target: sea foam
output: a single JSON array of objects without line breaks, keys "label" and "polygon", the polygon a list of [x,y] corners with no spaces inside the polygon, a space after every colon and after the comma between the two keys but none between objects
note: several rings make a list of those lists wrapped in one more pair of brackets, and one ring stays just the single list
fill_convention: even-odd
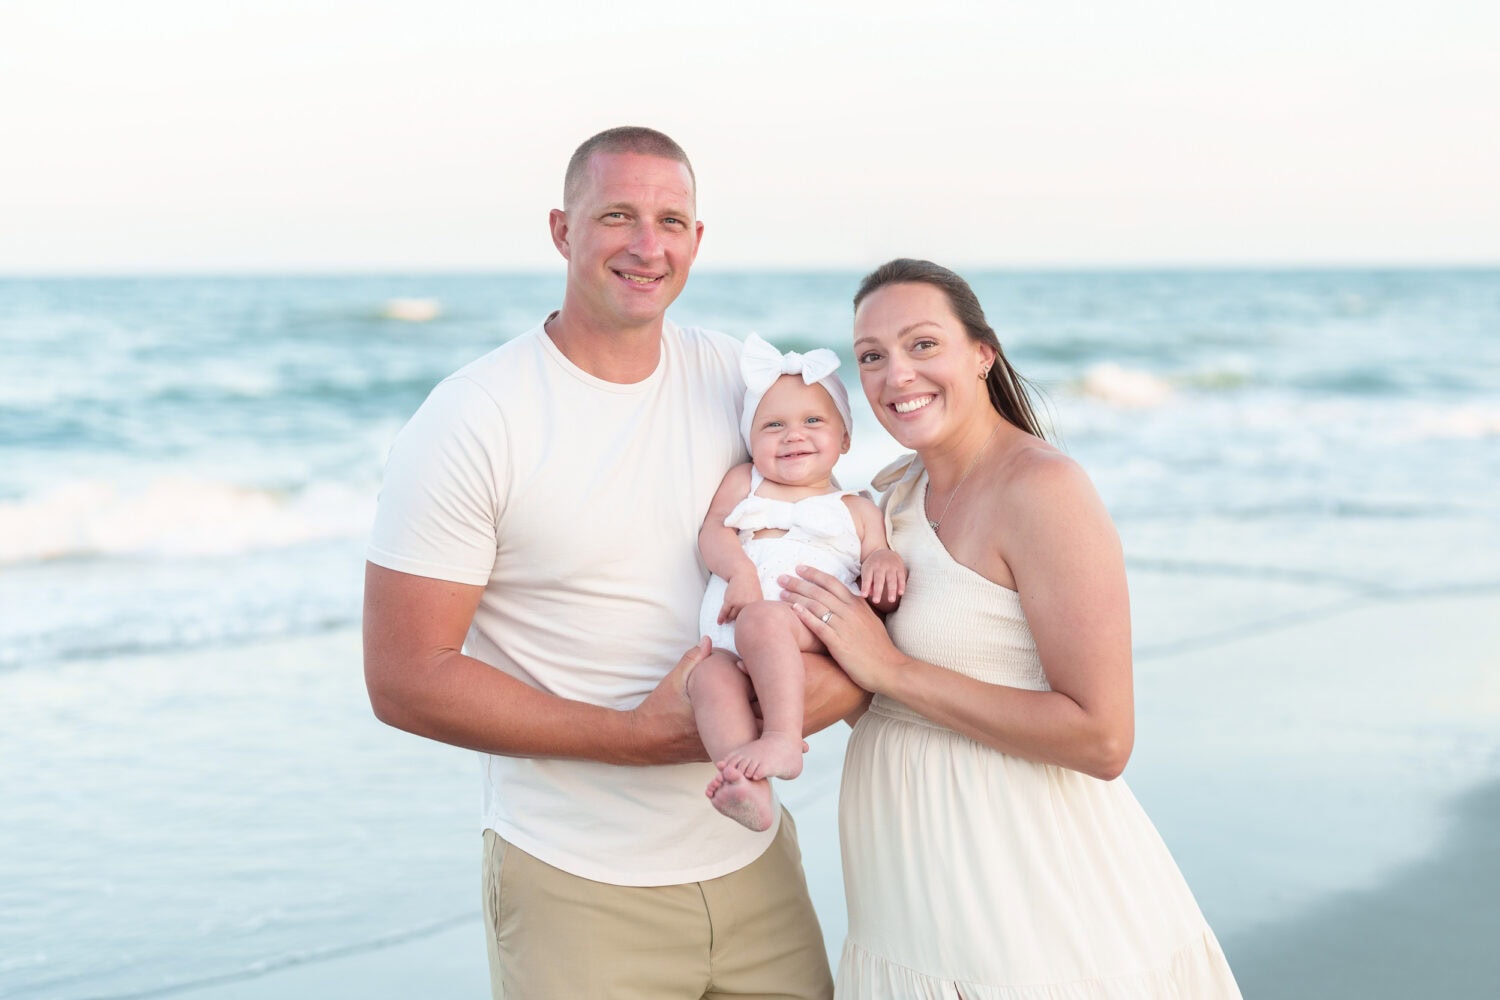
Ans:
[{"label": "sea foam", "polygon": [[162,477],[135,488],[98,480],[71,481],[16,502],[0,503],[0,565],[56,559],[105,556],[143,556],[170,557],[226,555],[364,534],[373,515],[373,499],[367,492],[336,484],[316,484],[290,494],[186,477]]},{"label": "sea foam", "polygon": [[1438,439],[1473,440],[1500,436],[1500,408],[1473,405],[1453,408],[1436,408],[1420,413],[1415,420],[1415,431],[1418,439]]},{"label": "sea foam", "polygon": [[1075,386],[1082,395],[1119,407],[1133,409],[1149,409],[1162,405],[1173,393],[1172,385],[1165,380],[1148,372],[1125,368],[1109,361],[1089,368]]}]

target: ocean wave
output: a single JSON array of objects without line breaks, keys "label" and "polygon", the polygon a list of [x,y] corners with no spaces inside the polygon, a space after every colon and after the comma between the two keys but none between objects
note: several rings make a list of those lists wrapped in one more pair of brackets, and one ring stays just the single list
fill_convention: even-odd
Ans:
[{"label": "ocean wave", "polygon": [[317,484],[291,493],[183,477],[163,477],[135,488],[96,479],[68,482],[17,501],[0,503],[0,565],[72,558],[134,556],[171,557],[219,556],[363,535],[373,517],[374,499],[369,493],[339,484]]},{"label": "ocean wave", "polygon": [[388,299],[382,308],[380,314],[383,319],[411,322],[428,322],[441,316],[442,310],[440,301],[430,298],[405,297]]},{"label": "ocean wave", "polygon": [[1500,408],[1469,405],[1451,408],[1426,410],[1417,414],[1411,427],[1412,435],[1418,440],[1475,440],[1500,436]]},{"label": "ocean wave", "polygon": [[320,634],[359,626],[360,616],[357,602],[344,614],[335,609],[314,609],[295,617],[288,614],[255,619],[220,612],[214,619],[188,617],[181,620],[153,620],[119,623],[109,631],[72,628],[22,635],[0,635],[0,672],[70,661],[100,662],[115,658],[233,646]]},{"label": "ocean wave", "polygon": [[1250,361],[1238,358],[1228,358],[1204,364],[1190,370],[1162,374],[1124,366],[1114,362],[1103,362],[1089,367],[1081,377],[1068,384],[1068,388],[1076,394],[1125,409],[1151,409],[1161,406],[1173,398],[1179,390],[1190,390],[1198,394],[1232,391],[1249,385],[1255,380]]},{"label": "ocean wave", "polygon": [[1200,391],[1216,391],[1237,389],[1251,384],[1254,378],[1250,365],[1246,362],[1230,362],[1219,366],[1206,366],[1173,378],[1172,383]]},{"label": "ocean wave", "polygon": [[0,604],[8,613],[0,618],[0,671],[70,660],[100,661],[118,656],[228,645],[324,632],[356,624],[360,615],[364,540],[362,535],[222,556],[94,558],[56,559],[6,567],[0,573]]},{"label": "ocean wave", "polygon": [[1115,363],[1107,362],[1091,366],[1071,388],[1083,396],[1125,409],[1151,409],[1162,405],[1173,395],[1174,389],[1168,380],[1148,372],[1125,368]]}]

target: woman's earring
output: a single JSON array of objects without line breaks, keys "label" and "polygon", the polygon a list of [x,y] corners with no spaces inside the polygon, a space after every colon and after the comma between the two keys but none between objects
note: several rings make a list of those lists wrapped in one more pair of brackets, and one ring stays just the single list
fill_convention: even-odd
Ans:
[{"label": "woman's earring", "polygon": [[981,370],[978,377],[982,380],[986,380],[988,376],[990,368],[987,366]]}]

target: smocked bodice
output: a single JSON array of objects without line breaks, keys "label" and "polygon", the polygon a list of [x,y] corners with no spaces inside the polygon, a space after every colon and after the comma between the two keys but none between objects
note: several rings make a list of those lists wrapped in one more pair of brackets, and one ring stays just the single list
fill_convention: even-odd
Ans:
[{"label": "smocked bodice", "polygon": [[[900,607],[885,620],[893,642],[906,654],[988,683],[1033,690],[1050,689],[1018,593],[993,582],[954,560],[927,521],[924,505],[928,476],[914,456],[906,467],[893,469],[900,477],[891,485],[884,504],[889,542],[906,563],[910,577]],[[876,707],[894,714],[910,712],[893,701],[877,696]]]}]

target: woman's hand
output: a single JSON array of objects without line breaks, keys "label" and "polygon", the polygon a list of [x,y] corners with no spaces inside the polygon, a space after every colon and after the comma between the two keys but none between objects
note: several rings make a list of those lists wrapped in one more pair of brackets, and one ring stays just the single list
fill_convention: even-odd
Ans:
[{"label": "woman's hand", "polygon": [[907,659],[891,642],[880,619],[861,596],[852,592],[837,578],[809,566],[797,566],[799,576],[784,576],[777,578],[784,588],[782,599],[791,603],[800,620],[826,647],[842,669],[862,688],[877,694],[887,689],[891,679]]}]

